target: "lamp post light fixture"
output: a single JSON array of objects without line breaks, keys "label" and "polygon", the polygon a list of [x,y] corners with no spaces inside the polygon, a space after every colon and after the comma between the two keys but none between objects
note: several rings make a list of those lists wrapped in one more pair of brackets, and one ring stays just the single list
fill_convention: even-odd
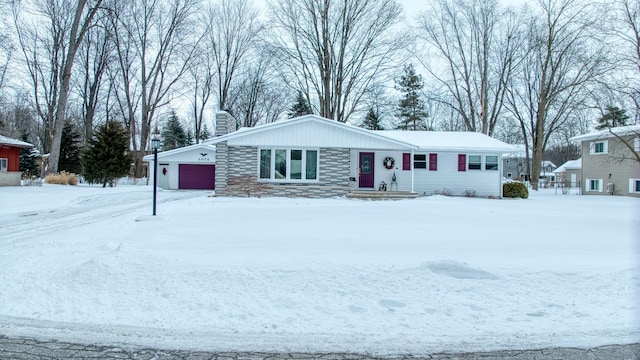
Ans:
[{"label": "lamp post light fixture", "polygon": [[154,166],[153,173],[154,177],[153,182],[153,216],[156,216],[156,201],[157,185],[158,153],[158,149],[160,145],[159,131],[158,131],[157,126],[154,131],[151,139],[151,143],[154,154]]}]

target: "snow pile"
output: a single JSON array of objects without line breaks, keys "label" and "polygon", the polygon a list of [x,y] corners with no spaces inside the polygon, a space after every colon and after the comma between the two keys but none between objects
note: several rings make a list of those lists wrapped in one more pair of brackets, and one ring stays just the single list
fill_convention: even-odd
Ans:
[{"label": "snow pile", "polygon": [[0,334],[51,337],[63,340],[216,350],[307,351],[350,351],[391,354],[565,346],[585,347],[640,341],[640,199],[602,196],[556,195],[533,191],[528,200],[497,200],[435,196],[403,201],[364,201],[341,199],[223,198],[209,197],[209,192],[159,191],[158,217],[151,217],[151,186],[124,186],[110,188],[45,185],[41,187],[0,188]]}]

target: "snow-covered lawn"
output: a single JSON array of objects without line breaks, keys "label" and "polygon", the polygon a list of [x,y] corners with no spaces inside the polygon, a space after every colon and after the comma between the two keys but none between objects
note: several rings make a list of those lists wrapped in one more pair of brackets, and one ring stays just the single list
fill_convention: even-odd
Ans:
[{"label": "snow-covered lawn", "polygon": [[208,196],[209,192],[159,191],[158,216],[151,217],[151,186],[98,187],[45,185],[41,187],[0,187],[0,334],[36,336],[86,342],[218,350],[309,351],[348,351],[390,354],[568,346],[587,347],[640,341],[640,198],[600,196],[554,195],[554,191],[533,192],[528,200],[498,200],[434,196],[402,201],[367,201],[339,199],[229,198]]}]

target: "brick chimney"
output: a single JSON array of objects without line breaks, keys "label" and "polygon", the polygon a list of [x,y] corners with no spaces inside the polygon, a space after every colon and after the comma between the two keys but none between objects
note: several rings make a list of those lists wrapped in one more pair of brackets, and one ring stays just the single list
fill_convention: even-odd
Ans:
[{"label": "brick chimney", "polygon": [[215,137],[221,136],[236,131],[236,121],[228,112],[224,111],[216,111],[215,133]]}]

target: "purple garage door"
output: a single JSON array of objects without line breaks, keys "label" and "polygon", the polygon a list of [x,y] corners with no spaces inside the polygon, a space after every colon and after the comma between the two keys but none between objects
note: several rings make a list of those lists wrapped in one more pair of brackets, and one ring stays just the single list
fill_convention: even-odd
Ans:
[{"label": "purple garage door", "polygon": [[215,165],[202,165],[180,164],[179,167],[179,189],[190,189],[215,190]]}]

